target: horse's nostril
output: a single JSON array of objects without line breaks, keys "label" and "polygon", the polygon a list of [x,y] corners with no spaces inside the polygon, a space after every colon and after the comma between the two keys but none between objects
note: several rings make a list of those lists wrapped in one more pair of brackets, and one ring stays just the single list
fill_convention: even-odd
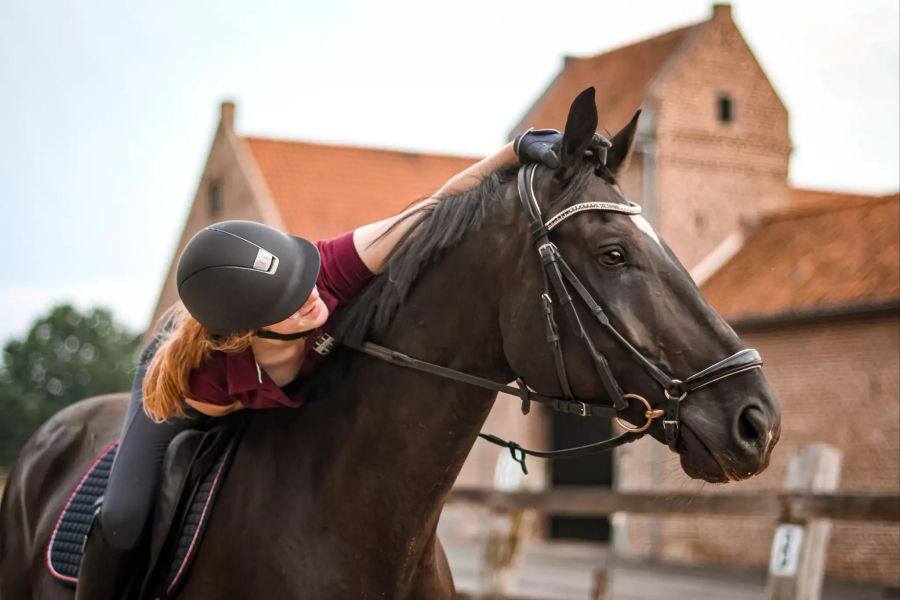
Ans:
[{"label": "horse's nostril", "polygon": [[744,409],[739,416],[737,426],[737,430],[739,440],[750,445],[759,446],[764,443],[767,428],[764,413],[758,406],[753,405]]}]

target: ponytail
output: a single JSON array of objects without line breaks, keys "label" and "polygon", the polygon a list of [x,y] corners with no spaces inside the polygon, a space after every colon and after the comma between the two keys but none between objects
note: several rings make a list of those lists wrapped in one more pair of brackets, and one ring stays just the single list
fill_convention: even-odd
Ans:
[{"label": "ponytail", "polygon": [[251,332],[227,336],[214,336],[185,310],[181,304],[177,304],[165,312],[159,321],[161,325],[157,334],[159,346],[147,369],[142,388],[144,412],[155,422],[161,423],[172,417],[185,417],[184,400],[188,392],[189,374],[206,360],[212,351],[237,352],[244,350],[250,346]]}]

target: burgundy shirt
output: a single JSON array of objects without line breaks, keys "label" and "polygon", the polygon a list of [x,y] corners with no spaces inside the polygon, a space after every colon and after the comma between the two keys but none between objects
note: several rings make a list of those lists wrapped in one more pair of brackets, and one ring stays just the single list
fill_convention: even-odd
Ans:
[{"label": "burgundy shirt", "polygon": [[248,409],[284,407],[297,407],[304,403],[298,382],[306,378],[320,366],[334,346],[334,340],[325,330],[335,310],[349,301],[374,275],[365,265],[355,248],[352,231],[331,239],[315,243],[321,255],[321,267],[316,283],[321,297],[329,311],[328,322],[306,337],[303,361],[296,379],[282,389],[256,363],[252,348],[239,352],[213,352],[205,362],[189,374],[189,398],[197,401],[226,406],[239,401]]}]

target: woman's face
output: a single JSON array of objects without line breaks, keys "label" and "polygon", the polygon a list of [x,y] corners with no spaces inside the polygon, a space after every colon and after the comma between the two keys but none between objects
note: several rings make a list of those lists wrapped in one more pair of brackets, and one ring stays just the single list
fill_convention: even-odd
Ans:
[{"label": "woman's face", "polygon": [[265,327],[265,329],[282,334],[292,334],[315,329],[322,326],[329,316],[329,311],[320,296],[317,287],[314,287],[310,295],[302,306],[292,315],[286,319],[277,323]]}]

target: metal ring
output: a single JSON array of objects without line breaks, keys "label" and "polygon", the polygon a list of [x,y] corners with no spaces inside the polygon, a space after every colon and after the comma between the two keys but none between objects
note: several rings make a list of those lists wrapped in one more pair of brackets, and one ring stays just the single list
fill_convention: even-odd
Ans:
[{"label": "metal ring", "polygon": [[[678,402],[682,401],[686,397],[688,393],[687,391],[683,392],[682,395],[676,398],[670,395],[668,389],[664,389],[665,397],[669,400],[674,400]],[[673,379],[672,382],[674,384],[679,384],[683,382],[681,380]]]},{"label": "metal ring", "polygon": [[635,394],[624,394],[623,398],[630,398],[638,400],[643,403],[647,410],[644,415],[647,420],[646,423],[639,427],[635,427],[625,422],[617,416],[614,417],[619,426],[623,429],[627,431],[636,433],[645,431],[651,426],[653,419],[663,416],[666,411],[659,409],[654,409],[650,403],[642,396]]}]

